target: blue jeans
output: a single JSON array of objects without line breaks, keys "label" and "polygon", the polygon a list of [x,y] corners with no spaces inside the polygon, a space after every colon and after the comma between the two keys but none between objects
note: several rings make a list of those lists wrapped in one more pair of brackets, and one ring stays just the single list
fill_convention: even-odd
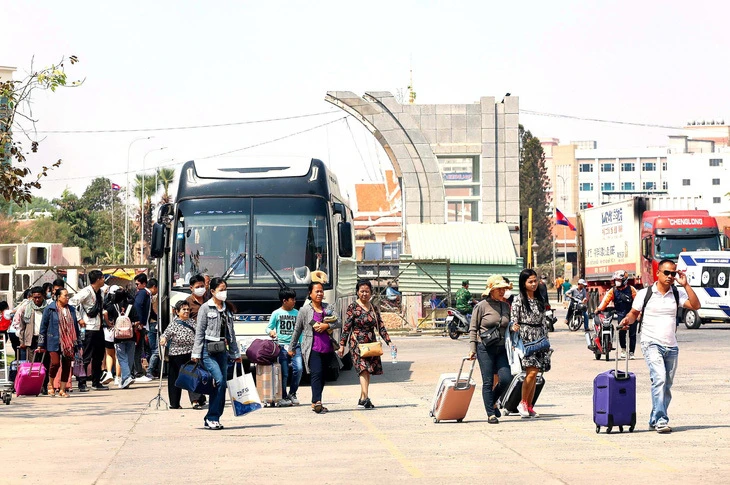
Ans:
[{"label": "blue jeans", "polygon": [[115,350],[121,369],[122,374],[121,378],[123,383],[131,374],[134,361],[136,343],[135,345],[135,340],[131,339],[126,341],[120,342],[115,344]]},{"label": "blue jeans", "polygon": [[[288,396],[297,392],[303,372],[303,360],[301,352],[301,347],[297,344],[295,351],[295,355],[290,357],[284,347],[285,346],[280,346],[280,351],[278,359],[281,366],[282,382],[282,397],[286,398]],[[287,394],[286,389],[289,375],[289,371],[288,367],[291,362],[292,368],[292,379],[289,393]]]},{"label": "blue jeans", "polygon": [[[511,383],[512,377],[504,345],[495,345],[487,347],[478,342],[477,347],[477,357],[482,377],[482,395],[485,408],[488,416],[495,415],[494,404],[507,389]],[[494,378],[494,374],[498,375],[499,383],[493,390]]]},{"label": "blue jeans", "polygon": [[658,344],[641,342],[641,349],[650,372],[652,401],[652,410],[649,422],[649,426],[655,426],[659,424],[666,424],[669,420],[667,413],[668,407],[671,401],[671,389],[676,371],[678,362],[678,347],[666,347]]},{"label": "blue jeans", "polygon": [[149,342],[151,356],[149,360],[149,363],[147,371],[147,375],[153,375],[155,369],[160,365],[160,359],[158,351],[158,334],[157,330],[158,326],[158,322],[154,321],[150,321],[149,324],[148,338]]},{"label": "blue jeans", "polygon": [[219,421],[224,409],[226,397],[226,389],[227,385],[226,376],[228,365],[228,353],[224,352],[213,354],[209,354],[207,350],[207,342],[204,342],[201,359],[205,368],[212,376],[216,384],[214,392],[210,396],[210,401],[207,413],[205,419],[212,421]]}]

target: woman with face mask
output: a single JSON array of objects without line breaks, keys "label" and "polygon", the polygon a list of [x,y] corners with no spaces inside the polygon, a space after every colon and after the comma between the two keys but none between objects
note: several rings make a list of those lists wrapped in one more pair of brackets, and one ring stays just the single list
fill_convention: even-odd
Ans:
[{"label": "woman with face mask", "polygon": [[210,280],[211,299],[201,305],[198,313],[194,345],[192,351],[191,359],[195,362],[201,360],[205,368],[212,376],[215,382],[215,391],[211,394],[208,412],[203,420],[205,429],[217,430],[224,429],[219,420],[225,407],[226,378],[229,356],[239,363],[242,359],[235,335],[231,307],[227,302],[227,283],[221,278],[217,277]]},{"label": "woman with face mask", "polygon": [[[200,274],[196,274],[191,277],[189,281],[189,285],[191,293],[185,300],[189,306],[190,312],[189,317],[193,322],[197,322],[198,313],[202,304],[209,300],[209,295],[207,295],[207,290],[204,276]],[[206,395],[190,392],[189,395],[193,409],[198,410],[204,409],[206,405]]]}]

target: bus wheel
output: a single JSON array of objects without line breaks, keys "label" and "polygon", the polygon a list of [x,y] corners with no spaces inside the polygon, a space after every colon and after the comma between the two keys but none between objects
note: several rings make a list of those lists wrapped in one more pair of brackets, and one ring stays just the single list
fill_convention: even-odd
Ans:
[{"label": "bus wheel", "polygon": [[701,319],[698,314],[696,310],[686,310],[685,308],[684,315],[684,323],[687,329],[699,329],[702,323]]}]

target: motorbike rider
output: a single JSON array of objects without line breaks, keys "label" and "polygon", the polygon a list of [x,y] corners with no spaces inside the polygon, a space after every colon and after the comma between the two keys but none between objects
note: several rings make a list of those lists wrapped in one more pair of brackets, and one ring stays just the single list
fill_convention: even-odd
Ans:
[{"label": "motorbike rider", "polygon": [[[585,305],[587,305],[587,300],[586,281],[583,279],[579,279],[576,287],[573,287],[564,294],[569,298],[573,297]],[[565,321],[566,326],[571,318],[575,310],[576,304],[575,300],[571,299]],[[583,311],[584,329],[587,333],[589,330],[589,321],[587,311]]]},{"label": "motorbike rider", "polygon": [[[596,310],[596,314],[604,311],[612,301],[619,322],[624,319],[631,309],[632,305],[637,293],[636,289],[632,286],[627,284],[628,280],[628,273],[623,270],[618,270],[613,275],[612,279],[614,286],[608,290],[600,304]],[[636,334],[637,330],[636,325],[631,325],[628,330],[629,334],[629,358],[634,360],[634,353],[636,346]],[[619,330],[619,341],[621,349],[620,359],[626,358],[626,336],[627,330]]]},{"label": "motorbike rider", "polygon": [[544,273],[541,277],[537,290],[543,299],[546,305],[549,305],[549,298],[547,284],[547,277]]},{"label": "motorbike rider", "polygon": [[386,298],[392,305],[400,307],[401,302],[401,293],[397,289],[395,281],[389,281],[385,292]]},{"label": "motorbike rider", "polygon": [[474,300],[469,289],[469,281],[465,279],[462,283],[462,287],[457,292],[455,296],[456,303],[455,304],[455,308],[464,315],[471,314],[472,310],[472,305],[474,304]]}]

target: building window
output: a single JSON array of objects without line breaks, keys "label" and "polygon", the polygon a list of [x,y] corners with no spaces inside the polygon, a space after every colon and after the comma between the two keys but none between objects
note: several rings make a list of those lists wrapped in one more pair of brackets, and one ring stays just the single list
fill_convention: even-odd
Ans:
[{"label": "building window", "polygon": [[668,182],[664,181],[663,183],[662,181],[662,189],[666,191],[667,189],[668,191]]},{"label": "building window", "polygon": [[719,178],[716,178],[712,179],[712,185],[720,185],[720,180]]},{"label": "building window", "polygon": [[709,159],[709,166],[714,167],[718,167],[722,166],[723,162],[723,160],[721,159]]},{"label": "building window", "polygon": [[581,163],[579,166],[579,171],[582,172],[593,172],[593,164],[591,163]]},{"label": "building window", "polygon": [[713,197],[713,204],[720,204],[721,202],[721,197]]},{"label": "building window", "polygon": [[667,162],[665,161],[663,162],[662,163],[662,171],[667,171]]},{"label": "building window", "polygon": [[602,163],[601,166],[601,172],[613,172],[615,171],[614,164],[615,163]]},{"label": "building window", "polygon": [[643,190],[656,190],[656,182],[643,182]]},{"label": "building window", "polygon": [[631,172],[635,171],[635,163],[631,162],[623,162],[625,163],[621,163],[621,171],[624,172]]},{"label": "building window", "polygon": [[581,183],[579,186],[579,190],[582,191],[593,191],[593,183]]},{"label": "building window", "polygon": [[447,215],[446,213],[447,222],[466,222],[479,221],[478,212],[478,201],[451,200],[447,200]]},{"label": "building window", "polygon": [[615,189],[615,184],[612,182],[605,182],[601,184],[602,190],[603,191],[614,191]]},{"label": "building window", "polygon": [[480,220],[479,210],[480,190],[480,164],[478,156],[439,156],[437,158],[444,185],[448,222],[467,222]]},{"label": "building window", "polygon": [[634,191],[635,189],[635,183],[633,182],[623,182],[621,185],[621,190],[626,191]]},{"label": "building window", "polygon": [[682,185],[685,186],[690,186],[690,179],[682,179]]},{"label": "building window", "polygon": [[654,162],[644,162],[642,165],[642,171],[656,171],[656,163]]},{"label": "building window", "polygon": [[581,202],[579,205],[580,210],[583,210],[594,207],[594,204],[590,202]]}]

